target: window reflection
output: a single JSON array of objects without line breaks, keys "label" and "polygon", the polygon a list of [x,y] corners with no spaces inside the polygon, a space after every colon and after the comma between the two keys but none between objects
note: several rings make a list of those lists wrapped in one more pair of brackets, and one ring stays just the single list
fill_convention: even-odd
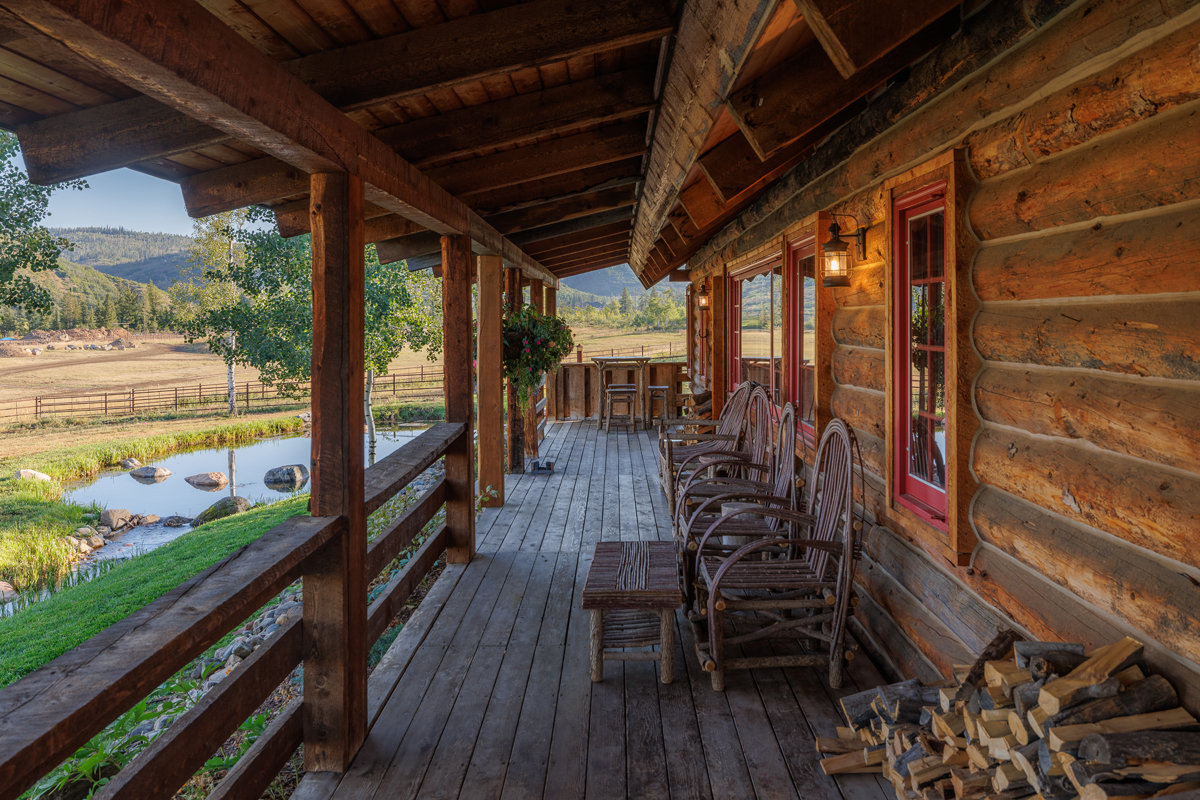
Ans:
[{"label": "window reflection", "polygon": [[809,256],[800,260],[798,273],[800,277],[799,344],[800,383],[799,420],[810,427],[815,425],[815,396],[814,391],[816,355],[815,334],[816,292],[815,267],[815,256]]},{"label": "window reflection", "polygon": [[771,382],[771,370],[770,366],[772,337],[771,329],[772,313],[772,277],[770,273],[764,273],[741,281],[741,312],[740,369],[741,379],[769,386]]},{"label": "window reflection", "polygon": [[946,406],[944,260],[944,211],[940,210],[909,221],[909,262],[910,266],[909,319],[911,372],[910,391],[910,410],[909,475],[942,489],[946,488]]}]

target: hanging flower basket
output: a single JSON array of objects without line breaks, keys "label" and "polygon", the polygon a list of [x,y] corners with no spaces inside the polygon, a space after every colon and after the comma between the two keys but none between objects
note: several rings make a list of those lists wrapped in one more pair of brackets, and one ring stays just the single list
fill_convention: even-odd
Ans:
[{"label": "hanging flower basket", "polygon": [[503,357],[504,374],[517,389],[519,410],[523,413],[533,392],[539,384],[544,373],[557,367],[574,347],[573,335],[570,329],[560,317],[540,314],[532,304],[525,304],[504,319],[503,338],[504,342]]}]

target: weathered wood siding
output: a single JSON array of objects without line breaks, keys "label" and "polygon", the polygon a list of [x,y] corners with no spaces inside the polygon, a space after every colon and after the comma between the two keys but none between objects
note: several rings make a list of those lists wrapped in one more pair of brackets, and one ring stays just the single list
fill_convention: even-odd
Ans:
[{"label": "weathered wood siding", "polygon": [[[1082,641],[1092,647],[1129,634],[1144,642],[1150,666],[1170,677],[1190,707],[1200,706],[1200,295],[1200,8],[1193,1],[1089,0],[1072,4],[1051,20],[1035,20],[1040,3],[1027,3],[1006,51],[918,110],[894,117],[853,153],[802,183],[802,164],[701,252],[694,274],[708,274],[819,209],[855,214],[869,226],[868,257],[852,270],[852,287],[834,290],[831,410],[856,428],[868,472],[864,504],[871,520],[859,582],[865,598],[856,625],[869,646],[882,650],[901,674],[928,675],[976,654],[1000,624],[1016,626],[1032,637]],[[972,440],[968,463],[976,481],[968,517],[977,540],[968,564],[958,564],[927,527],[887,506],[889,250],[885,229],[890,186],[903,184],[934,156],[961,147],[978,183],[967,205],[967,223],[977,245],[968,275],[979,310],[956,334],[968,340],[982,364],[975,374],[962,376],[979,430]]]}]

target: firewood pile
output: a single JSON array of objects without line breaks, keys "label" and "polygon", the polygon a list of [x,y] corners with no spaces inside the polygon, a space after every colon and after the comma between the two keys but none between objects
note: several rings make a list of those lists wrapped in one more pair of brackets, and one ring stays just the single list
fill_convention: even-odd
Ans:
[{"label": "firewood pile", "polygon": [[705,391],[693,395],[689,400],[690,416],[694,418],[711,419],[712,409],[712,395],[711,391]]},{"label": "firewood pile", "polygon": [[1129,637],[1085,654],[1083,644],[1017,641],[1012,631],[1002,631],[974,664],[955,668],[955,678],[927,686],[913,679],[852,695],[840,701],[848,725],[838,729],[838,739],[818,738],[816,745],[825,774],[880,773],[891,781],[898,800],[1070,800],[1136,799],[1172,796],[1173,800],[1200,799],[1200,723],[1180,705],[1175,689],[1160,675],[1147,674],[1142,644]]}]

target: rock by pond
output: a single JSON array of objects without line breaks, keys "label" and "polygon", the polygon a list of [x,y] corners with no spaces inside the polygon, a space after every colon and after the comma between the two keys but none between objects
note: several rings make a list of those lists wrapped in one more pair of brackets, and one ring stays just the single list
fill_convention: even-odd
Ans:
[{"label": "rock by pond", "polygon": [[172,515],[161,521],[165,527],[175,528],[184,526],[192,523],[192,519],[184,516]]},{"label": "rock by pond", "polygon": [[197,488],[209,491],[216,491],[228,485],[228,478],[223,472],[207,472],[186,477],[184,480],[191,485]]},{"label": "rock by pond", "polygon": [[264,484],[271,488],[283,487],[289,489],[302,487],[309,480],[309,469],[303,465],[294,464],[274,468],[266,472],[263,479]]},{"label": "rock by pond", "polygon": [[108,528],[113,531],[117,530],[130,524],[134,515],[127,509],[114,508],[112,509],[107,509],[101,513],[100,520],[100,525]]},{"label": "rock by pond", "polygon": [[134,469],[142,466],[141,462],[138,459],[131,457],[120,460],[120,466],[126,469]]},{"label": "rock by pond", "polygon": [[192,522],[193,527],[197,527],[205,523],[247,511],[251,506],[250,501],[245,498],[235,496],[221,499],[199,514]]},{"label": "rock by pond", "polygon": [[53,479],[50,476],[38,471],[30,469],[20,469],[15,472],[15,478],[20,479],[31,479],[46,482],[52,482]]},{"label": "rock by pond", "polygon": [[162,467],[144,466],[129,471],[129,475],[140,482],[148,482],[155,483],[164,480],[173,473],[169,470]]}]

